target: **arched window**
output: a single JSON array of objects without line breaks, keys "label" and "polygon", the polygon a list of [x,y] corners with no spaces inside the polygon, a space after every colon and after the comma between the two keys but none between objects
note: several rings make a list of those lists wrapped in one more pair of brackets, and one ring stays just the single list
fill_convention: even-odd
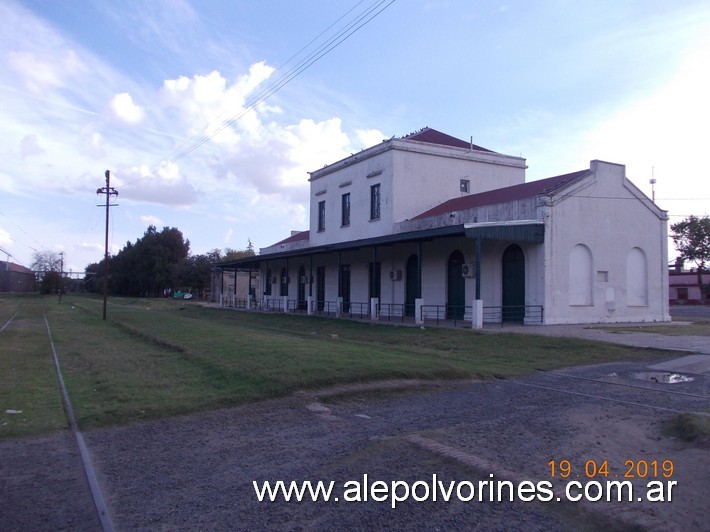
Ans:
[{"label": "arched window", "polygon": [[646,306],[648,303],[648,283],[647,262],[645,253],[639,247],[634,247],[627,254],[626,269],[627,306]]},{"label": "arched window", "polygon": [[582,244],[578,244],[572,248],[569,257],[569,278],[568,295],[569,305],[578,306],[593,305],[593,267],[592,254],[588,247]]}]

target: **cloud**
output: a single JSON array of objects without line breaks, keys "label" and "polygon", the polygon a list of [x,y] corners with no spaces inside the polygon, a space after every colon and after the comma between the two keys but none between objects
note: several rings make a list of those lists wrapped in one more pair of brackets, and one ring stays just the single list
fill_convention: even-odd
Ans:
[{"label": "cloud", "polygon": [[120,169],[116,174],[115,182],[121,196],[135,201],[148,202],[177,207],[190,206],[199,200],[197,189],[188,182],[188,178],[182,174],[178,165],[173,163],[165,163],[154,172],[146,165],[136,166],[125,169]]},{"label": "cloud", "polygon": [[140,220],[146,227],[151,225],[157,228],[163,227],[163,221],[158,217],[151,215],[140,215]]},{"label": "cloud", "polygon": [[45,93],[51,90],[67,86],[71,78],[84,73],[88,70],[74,50],[70,49],[58,54],[49,48],[45,53],[41,55],[32,51],[10,51],[7,55],[7,65],[20,76],[21,81],[27,89],[34,93]]},{"label": "cloud", "polygon": [[9,246],[13,240],[9,232],[5,231],[4,229],[0,228],[0,245],[7,246]]},{"label": "cloud", "polygon": [[36,134],[30,134],[23,137],[20,143],[20,153],[23,160],[29,157],[45,153],[45,150],[39,146],[38,137]]},{"label": "cloud", "polygon": [[124,92],[114,96],[110,103],[110,107],[114,117],[123,122],[130,125],[134,125],[139,123],[143,120],[145,113],[141,107],[135,104],[130,94]]}]

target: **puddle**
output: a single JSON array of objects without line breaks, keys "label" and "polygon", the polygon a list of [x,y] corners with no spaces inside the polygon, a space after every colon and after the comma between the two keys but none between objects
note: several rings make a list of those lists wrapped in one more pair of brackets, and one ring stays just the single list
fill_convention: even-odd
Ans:
[{"label": "puddle", "polygon": [[656,382],[660,383],[673,384],[688,382],[694,381],[694,377],[690,377],[678,373],[662,372],[639,372],[631,374],[631,377],[640,380]]}]

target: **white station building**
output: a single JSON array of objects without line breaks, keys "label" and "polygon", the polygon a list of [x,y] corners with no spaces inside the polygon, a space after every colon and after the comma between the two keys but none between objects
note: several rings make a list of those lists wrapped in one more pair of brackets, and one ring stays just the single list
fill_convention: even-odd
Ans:
[{"label": "white station building", "polygon": [[429,128],[407,136],[391,139],[310,173],[310,227],[260,251],[260,255],[220,265],[221,276],[239,270],[259,271],[257,287],[248,286],[251,296],[240,304],[216,287],[218,300],[247,308],[389,320],[469,322],[475,329],[488,322],[515,322],[527,324],[564,324],[669,321],[667,253],[667,215],[626,178],[624,165],[593,160],[588,169],[525,183],[526,161],[522,158],[500,154]]}]

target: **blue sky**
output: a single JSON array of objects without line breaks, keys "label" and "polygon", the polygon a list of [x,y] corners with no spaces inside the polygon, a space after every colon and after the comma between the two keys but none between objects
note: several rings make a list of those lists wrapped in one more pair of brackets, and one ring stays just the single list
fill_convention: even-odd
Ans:
[{"label": "blue sky", "polygon": [[[690,214],[709,214],[710,182],[706,156],[710,142],[710,3],[706,1],[578,1],[368,0],[249,0],[93,1],[3,0],[0,9],[0,256],[30,267],[34,250],[64,252],[68,269],[79,270],[103,257],[105,212],[96,193],[108,168],[119,196],[111,213],[110,242],[112,254],[143,235],[149,224],[179,228],[190,242],[193,254],[226,248],[265,247],[307,226],[308,173],[370,145],[429,126],[493,150],[526,158],[528,181],[587,168],[593,158],[627,165],[627,176],[650,196],[653,173],[657,201],[676,222]],[[283,79],[283,75],[360,14],[386,9],[256,107],[247,104]]]}]

